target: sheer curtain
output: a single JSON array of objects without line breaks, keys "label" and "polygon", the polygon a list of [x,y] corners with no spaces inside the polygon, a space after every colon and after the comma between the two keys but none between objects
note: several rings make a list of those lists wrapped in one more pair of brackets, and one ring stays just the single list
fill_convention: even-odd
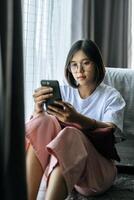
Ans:
[{"label": "sheer curtain", "polygon": [[71,14],[72,0],[41,0],[22,0],[23,8],[23,21],[24,27],[23,25],[24,35],[24,63],[25,68],[24,72],[25,82],[25,118],[28,119],[31,114],[33,110],[33,101],[32,94],[35,88],[40,87],[40,79],[55,79],[62,80],[65,72],[63,72],[66,55],[70,47],[71,41]]}]

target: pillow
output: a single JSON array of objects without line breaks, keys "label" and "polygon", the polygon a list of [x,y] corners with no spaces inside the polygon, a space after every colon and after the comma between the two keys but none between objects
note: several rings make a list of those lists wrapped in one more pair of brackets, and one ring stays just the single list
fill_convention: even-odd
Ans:
[{"label": "pillow", "polygon": [[113,159],[119,161],[120,161],[120,158],[115,147],[115,137],[113,133],[114,133],[114,128],[110,127],[105,127],[107,128],[97,128],[93,130],[87,129],[82,131],[85,133],[85,134],[89,139],[92,143],[99,153],[100,153],[105,157],[108,159]]}]

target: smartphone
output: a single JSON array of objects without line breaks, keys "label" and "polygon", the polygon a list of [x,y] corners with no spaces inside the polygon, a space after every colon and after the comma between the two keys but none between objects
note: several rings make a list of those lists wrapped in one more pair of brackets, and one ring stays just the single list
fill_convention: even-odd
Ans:
[{"label": "smartphone", "polygon": [[[46,106],[46,110],[48,106],[49,105],[53,105],[54,103],[54,101],[62,100],[60,89],[59,82],[56,80],[41,80],[41,86],[48,86],[53,88],[53,97],[49,99],[45,102]],[[63,106],[58,105],[54,105],[56,106],[63,109]]]}]

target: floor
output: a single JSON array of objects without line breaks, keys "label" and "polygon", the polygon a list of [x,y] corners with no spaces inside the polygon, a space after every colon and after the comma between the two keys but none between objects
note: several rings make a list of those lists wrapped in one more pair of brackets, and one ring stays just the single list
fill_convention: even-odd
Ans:
[{"label": "floor", "polygon": [[104,194],[100,196],[94,197],[90,197],[86,198],[83,196],[74,191],[70,194],[66,200],[134,200],[134,175],[122,174],[120,174],[117,178],[114,185]]},{"label": "floor", "polygon": [[121,163],[117,163],[120,165],[133,166],[134,166],[134,135],[129,135],[127,139],[128,140],[126,140],[122,142],[117,144],[116,146],[121,158]]}]

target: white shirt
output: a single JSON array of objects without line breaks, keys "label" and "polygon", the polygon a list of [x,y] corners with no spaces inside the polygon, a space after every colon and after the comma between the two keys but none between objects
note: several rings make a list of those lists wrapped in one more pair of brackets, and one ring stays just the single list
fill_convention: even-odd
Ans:
[{"label": "white shirt", "polygon": [[[78,89],[70,87],[69,85],[64,85],[60,86],[61,90],[61,94],[64,102],[65,101],[71,103],[77,111],[78,112],[90,118],[96,119],[96,120],[104,122],[111,122],[115,124],[119,129],[122,133],[123,129],[123,119],[125,103],[124,99],[122,97],[118,91],[114,88],[103,83],[101,83],[91,95],[84,99],[80,97]],[[118,136],[118,137],[122,137],[123,135],[122,136]]]}]

